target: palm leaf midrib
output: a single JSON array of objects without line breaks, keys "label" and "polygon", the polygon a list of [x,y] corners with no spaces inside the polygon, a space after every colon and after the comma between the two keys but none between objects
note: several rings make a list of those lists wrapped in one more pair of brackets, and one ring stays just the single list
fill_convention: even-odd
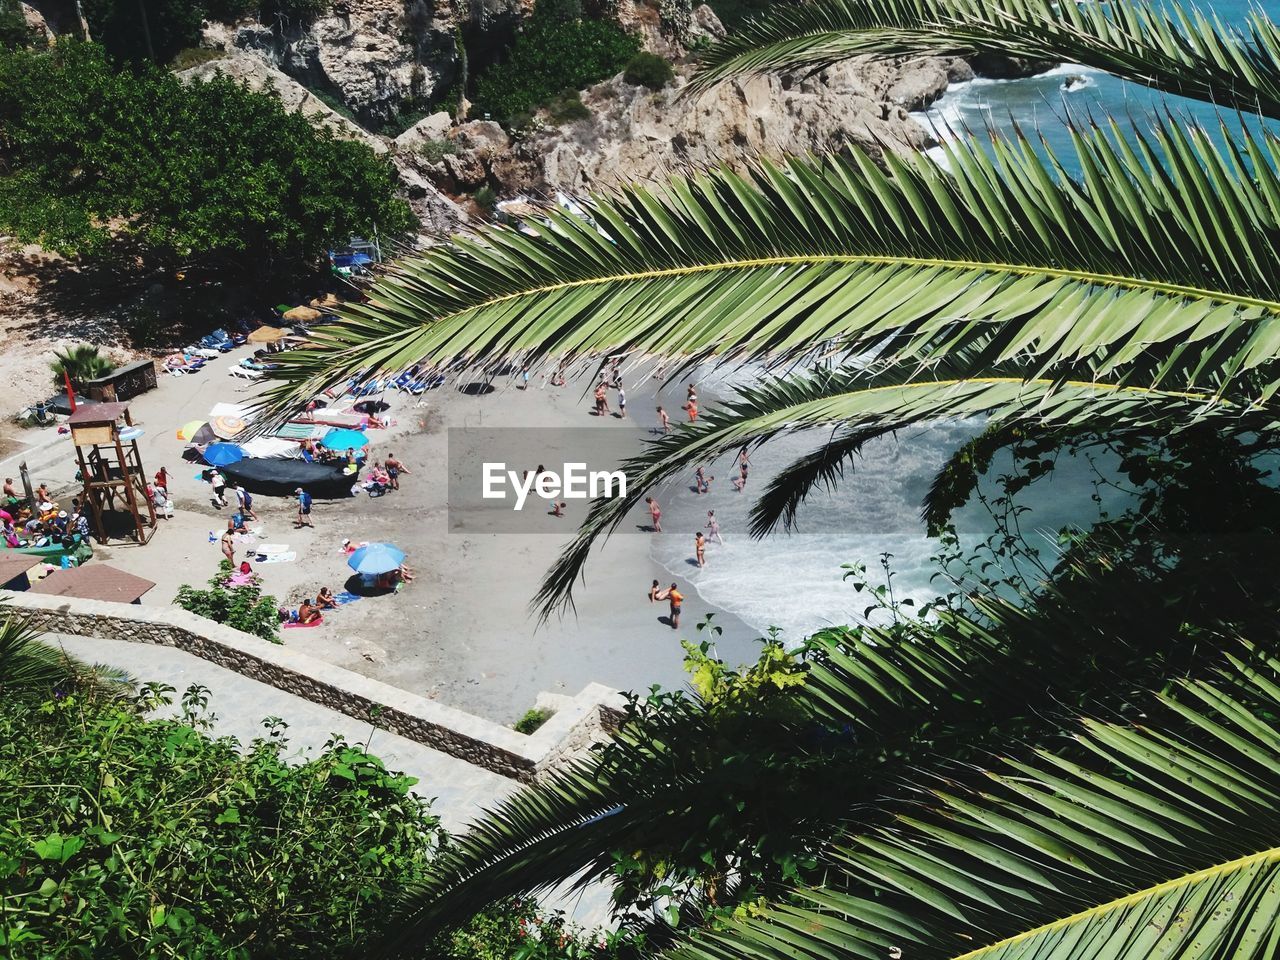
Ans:
[{"label": "palm leaf midrib", "polygon": [[948,960],[976,960],[985,955],[1043,935],[1121,910],[1173,891],[1253,867],[1280,862],[1280,847],[1270,847],[1259,851],[1180,876],[1128,894],[1018,933],[993,943],[950,958]]}]

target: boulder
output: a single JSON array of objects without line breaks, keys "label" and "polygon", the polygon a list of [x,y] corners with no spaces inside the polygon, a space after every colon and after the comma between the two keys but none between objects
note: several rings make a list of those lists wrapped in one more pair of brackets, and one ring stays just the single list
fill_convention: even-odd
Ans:
[{"label": "boulder", "polygon": [[432,114],[410,127],[393,140],[394,148],[400,152],[417,151],[425,142],[444,140],[449,133],[452,126],[452,118],[449,113],[443,111]]},{"label": "boulder", "polygon": [[688,34],[689,39],[694,40],[702,38],[708,41],[716,41],[724,38],[727,34],[726,29],[712,8],[706,4],[701,4],[693,9]]}]

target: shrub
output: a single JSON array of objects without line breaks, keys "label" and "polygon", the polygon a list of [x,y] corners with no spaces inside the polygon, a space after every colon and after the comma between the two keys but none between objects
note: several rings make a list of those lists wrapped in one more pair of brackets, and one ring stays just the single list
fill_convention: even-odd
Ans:
[{"label": "shrub", "polygon": [[69,377],[74,387],[86,382],[104,376],[112,371],[115,365],[110,359],[102,355],[98,347],[90,344],[79,344],[54,353],[55,359],[49,363],[54,387],[65,387],[65,377]]},{"label": "shrub", "polygon": [[38,39],[37,33],[28,27],[18,0],[0,0],[0,49],[11,49],[30,46]]},{"label": "shrub", "polygon": [[524,734],[532,734],[550,719],[556,711],[549,709],[536,707],[527,711],[513,726],[515,731]]},{"label": "shrub", "polygon": [[606,931],[588,931],[566,922],[563,912],[547,914],[540,911],[536,900],[514,898],[496,904],[469,919],[463,926],[441,937],[433,944],[429,955],[438,960],[588,960],[616,960],[621,957],[637,956],[644,939],[638,934]]},{"label": "shrub", "polygon": [[656,92],[671,83],[675,75],[671,64],[664,59],[646,51],[640,51],[627,63],[624,74],[624,80],[629,84],[645,86]]},{"label": "shrub", "polygon": [[428,163],[439,163],[445,156],[456,154],[457,146],[454,141],[446,139],[430,139],[425,141],[418,147],[418,152]]},{"label": "shrub", "polygon": [[178,71],[189,69],[204,63],[226,57],[225,51],[196,47],[190,47],[180,51],[173,59],[169,65],[171,70]]},{"label": "shrub", "polygon": [[550,117],[556,124],[563,124],[591,118],[591,113],[581,99],[577,92],[567,92],[553,99],[548,107]]},{"label": "shrub", "polygon": [[149,684],[138,698],[117,699],[79,691],[47,703],[0,697],[0,884],[6,892],[0,935],[9,959],[175,957],[248,960],[252,957],[342,957],[386,929],[397,893],[422,880],[441,833],[428,803],[409,792],[415,779],[387,771],[379,759],[337,737],[305,764],[291,765],[283,721],[272,717],[263,736],[245,747],[231,737],[210,737],[207,690],[189,688],[175,717],[148,720],[143,713],[172,702],[172,688]]},{"label": "shrub", "polygon": [[485,212],[490,213],[495,209],[498,199],[496,192],[489,185],[484,185],[475,192],[472,197],[473,201]]},{"label": "shrub", "polygon": [[[170,62],[179,51],[197,45],[204,16],[203,5],[186,0],[83,0],[83,9],[92,37],[117,59],[137,62],[149,60],[162,64]],[[145,30],[140,20],[145,17]]]},{"label": "shrub", "polygon": [[260,579],[254,576],[249,584],[227,587],[224,582],[233,574],[233,565],[225,559],[220,562],[218,574],[209,581],[209,589],[197,589],[185,584],[180,586],[174,603],[190,612],[260,638],[279,643],[279,617],[276,598],[261,593]]},{"label": "shrub", "polygon": [[627,34],[615,23],[588,19],[565,20],[547,11],[540,3],[525,30],[518,36],[505,62],[491,66],[478,77],[476,85],[475,114],[488,113],[500,122],[509,124],[512,117],[546,103],[562,91],[578,90],[618,73],[640,48],[638,39]]}]

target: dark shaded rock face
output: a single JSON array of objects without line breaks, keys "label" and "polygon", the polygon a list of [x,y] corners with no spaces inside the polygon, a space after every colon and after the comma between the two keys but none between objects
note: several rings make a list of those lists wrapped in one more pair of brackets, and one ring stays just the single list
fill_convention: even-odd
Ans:
[{"label": "dark shaded rock face", "polygon": [[966,58],[974,76],[992,79],[1019,79],[1038,75],[1059,65],[1055,62],[1029,59],[996,53],[982,53]]}]

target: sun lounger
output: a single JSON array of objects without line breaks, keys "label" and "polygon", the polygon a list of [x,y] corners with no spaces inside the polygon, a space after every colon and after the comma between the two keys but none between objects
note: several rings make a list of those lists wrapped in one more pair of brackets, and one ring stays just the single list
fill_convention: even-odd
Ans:
[{"label": "sun lounger", "polygon": [[259,380],[263,375],[263,371],[254,370],[239,366],[235,366],[229,369],[231,376],[249,380]]}]

